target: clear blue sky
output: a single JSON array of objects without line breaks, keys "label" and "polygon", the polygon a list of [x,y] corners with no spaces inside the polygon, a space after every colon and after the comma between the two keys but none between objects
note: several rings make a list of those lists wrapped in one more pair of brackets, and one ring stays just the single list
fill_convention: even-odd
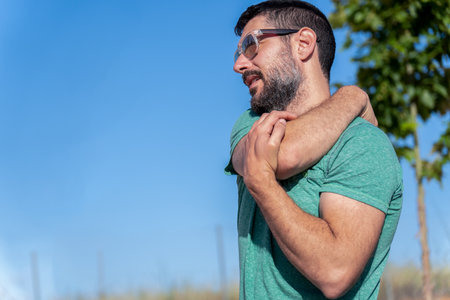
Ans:
[{"label": "clear blue sky", "polygon": [[[222,171],[229,158],[229,134],[234,121],[249,104],[249,95],[239,76],[232,72],[233,55],[238,39],[232,31],[239,14],[254,1],[112,1],[0,0],[0,208],[0,299],[30,299],[32,289],[30,265],[30,252],[37,252],[43,300],[63,294],[94,293],[97,289],[97,253],[102,252],[104,259],[104,285],[107,291],[120,291],[139,287],[162,288],[184,283],[217,287],[219,282],[215,230],[216,224],[223,227],[227,273],[230,282],[238,278],[237,236],[236,231],[237,195],[234,177],[225,176]],[[432,260],[441,264],[450,262],[450,195],[450,168],[446,167],[443,190],[435,183],[426,186]],[[419,253],[413,172],[403,163],[405,188],[403,213],[391,253],[393,262],[418,261]],[[332,82],[353,83],[357,67],[349,62],[350,53],[338,52],[332,72]],[[428,145],[443,129],[441,122],[436,118],[428,125],[422,127],[421,136]],[[327,14],[332,10],[331,2],[325,0],[314,3]],[[337,31],[338,48],[342,46],[344,34]],[[428,154],[430,147],[424,146],[423,152]]]}]

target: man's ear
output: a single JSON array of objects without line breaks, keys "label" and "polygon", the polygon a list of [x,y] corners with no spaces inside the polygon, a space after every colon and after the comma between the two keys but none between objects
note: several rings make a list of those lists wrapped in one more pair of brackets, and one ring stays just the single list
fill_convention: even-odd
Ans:
[{"label": "man's ear", "polygon": [[296,49],[295,49],[299,57],[302,61],[309,59],[312,55],[316,46],[316,43],[317,37],[315,33],[312,29],[307,27],[304,27],[298,31],[295,35]]}]

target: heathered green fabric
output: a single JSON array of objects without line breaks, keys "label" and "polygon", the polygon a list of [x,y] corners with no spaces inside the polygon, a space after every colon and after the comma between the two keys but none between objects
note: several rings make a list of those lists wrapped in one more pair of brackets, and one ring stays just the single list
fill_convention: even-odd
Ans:
[{"label": "heathered green fabric", "polygon": [[[357,117],[347,128],[330,151],[315,165],[306,171],[281,182],[284,189],[297,205],[306,212],[314,216],[319,215],[319,198],[321,192],[330,192],[343,195],[370,205],[384,212],[386,216],[379,241],[373,256],[367,264],[359,280],[349,292],[340,299],[377,299],[380,279],[387,260],[391,244],[399,219],[402,203],[402,173],[397,157],[387,136],[379,129],[362,119]],[[240,264],[240,299],[254,300],[271,299],[326,299],[321,292],[292,266],[280,249],[258,207],[246,187],[241,176],[237,176],[239,204],[238,209],[239,256]],[[260,117],[248,110],[236,122],[231,135],[231,154],[241,138],[247,134],[253,123]],[[225,169],[226,174],[235,174],[231,162]]]}]

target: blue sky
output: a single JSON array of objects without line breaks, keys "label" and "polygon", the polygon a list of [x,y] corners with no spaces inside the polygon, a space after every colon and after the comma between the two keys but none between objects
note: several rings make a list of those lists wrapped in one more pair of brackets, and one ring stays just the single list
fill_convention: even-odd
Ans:
[{"label": "blue sky", "polygon": [[[41,288],[44,299],[66,294],[95,293],[97,289],[97,254],[104,253],[104,287],[108,292],[147,287],[158,289],[185,283],[217,287],[219,283],[215,229],[218,224],[223,228],[227,273],[230,282],[237,280],[238,268],[236,223],[237,201],[235,178],[222,174],[228,160],[229,134],[234,121],[249,104],[249,95],[239,76],[232,72],[233,55],[238,39],[232,31],[239,15],[248,6],[259,1],[112,1],[0,0],[0,7],[0,207],[0,296],[18,299],[31,298],[30,254],[35,251],[38,255]],[[450,169],[447,165],[442,190],[436,183],[426,184],[432,260],[437,264],[450,263],[450,225],[446,216],[450,215]],[[403,162],[405,188],[403,213],[392,249],[391,260],[395,262],[419,261],[414,180],[412,170]],[[356,67],[349,61],[350,53],[338,52],[332,72],[332,82],[354,83]],[[429,145],[443,129],[442,122],[437,118],[420,128],[424,144],[422,153],[429,153]],[[332,3],[324,0],[312,2],[327,14],[332,11]],[[342,45],[344,33],[337,30],[338,49]]]}]

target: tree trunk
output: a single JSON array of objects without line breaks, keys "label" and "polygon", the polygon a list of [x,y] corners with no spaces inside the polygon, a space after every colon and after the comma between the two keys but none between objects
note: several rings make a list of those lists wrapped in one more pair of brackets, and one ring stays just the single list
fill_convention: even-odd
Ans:
[{"label": "tree trunk", "polygon": [[[415,169],[418,192],[417,198],[418,206],[419,227],[421,248],[422,248],[422,254],[421,258],[422,264],[422,275],[423,283],[422,292],[424,300],[432,300],[431,266],[430,265],[427,231],[425,207],[424,195],[423,178],[423,164],[422,160],[420,156],[419,145],[418,131],[417,127],[414,131],[414,141],[415,163]],[[417,108],[414,102],[411,106],[411,114],[414,120],[417,120]]]}]

